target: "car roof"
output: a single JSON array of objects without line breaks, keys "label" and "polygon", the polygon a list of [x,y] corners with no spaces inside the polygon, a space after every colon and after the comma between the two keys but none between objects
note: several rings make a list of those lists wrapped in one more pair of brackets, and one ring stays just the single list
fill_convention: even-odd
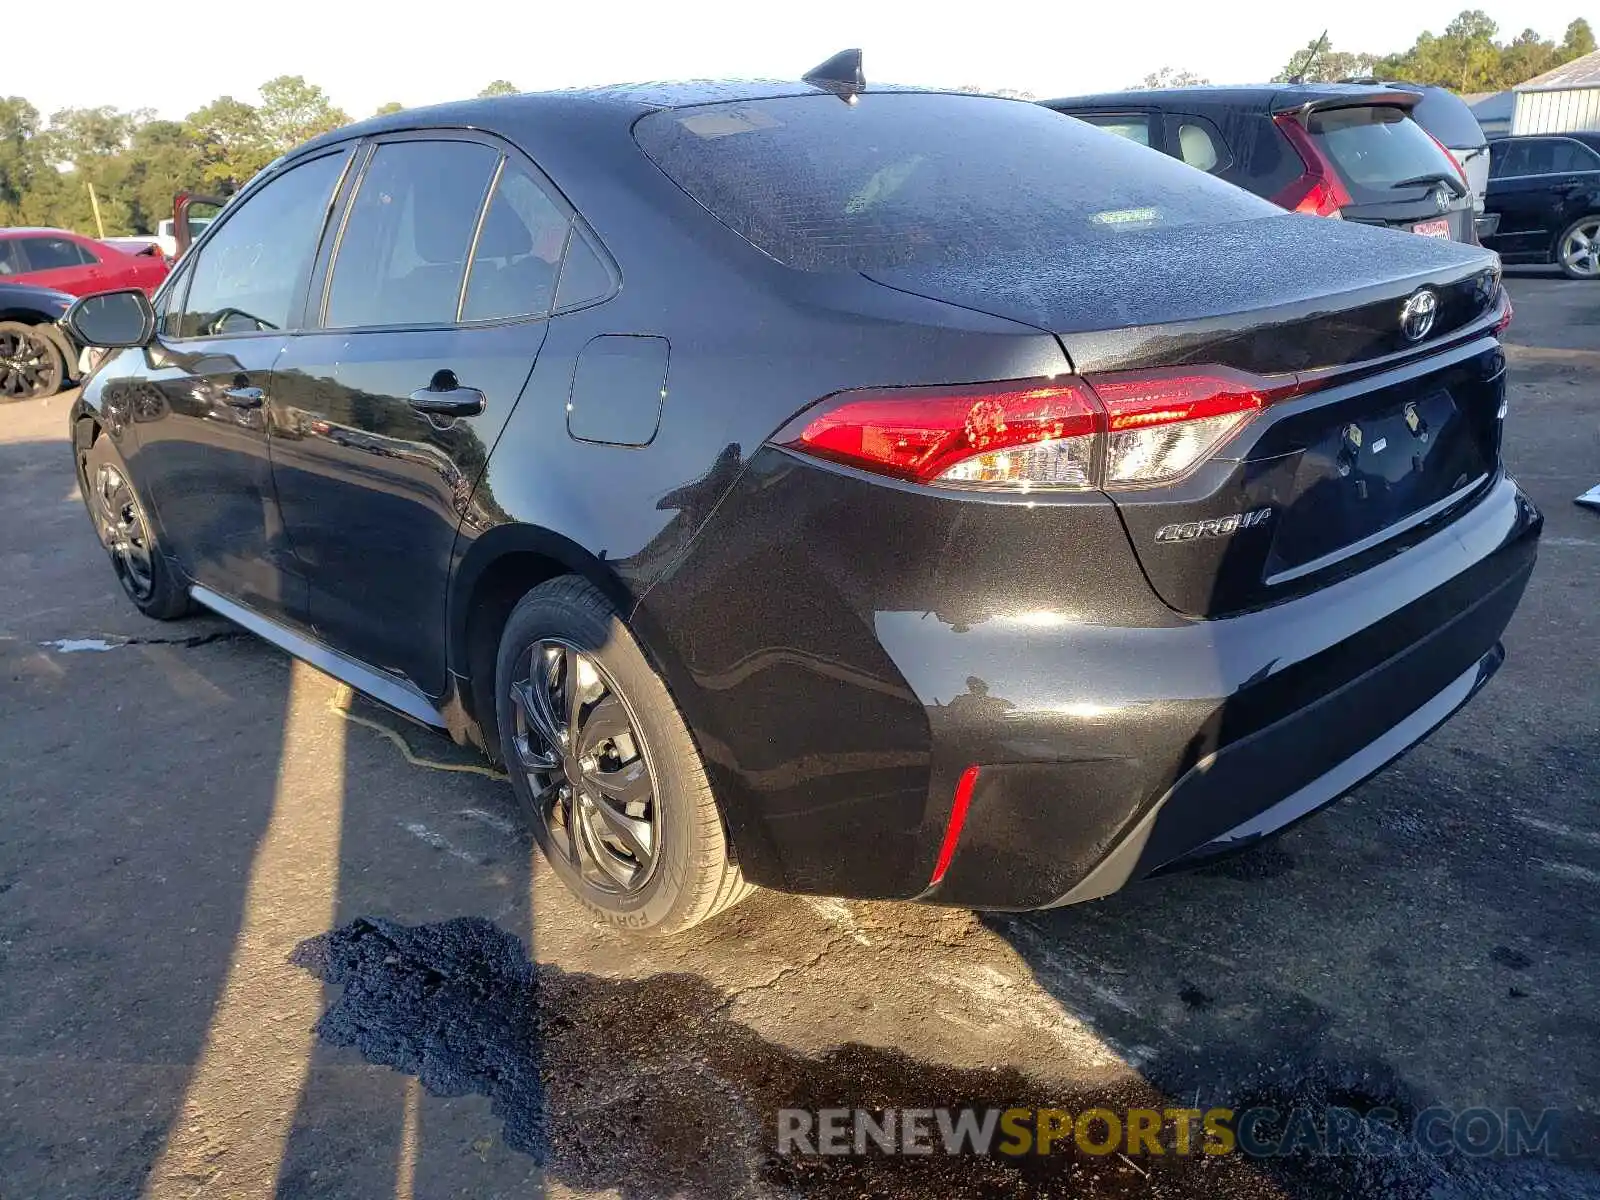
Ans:
[{"label": "car roof", "polygon": [[1490,141],[1491,146],[1514,142],[1541,139],[1562,138],[1573,139],[1600,151],[1600,132],[1590,131],[1551,131],[1551,132],[1511,135],[1495,138]]},{"label": "car roof", "polygon": [[1191,109],[1197,107],[1250,108],[1268,112],[1297,108],[1304,104],[1332,100],[1365,100],[1410,103],[1417,99],[1417,93],[1368,84],[1315,83],[1310,84],[1213,85],[1145,90],[1138,89],[1058,98],[1041,101],[1046,107],[1095,108],[1176,108]]},{"label": "car roof", "polygon": [[51,227],[33,227],[13,226],[11,227],[0,227],[0,239],[5,237],[47,235],[77,238],[85,236],[77,234],[72,231]]},{"label": "car roof", "polygon": [[[486,97],[403,110],[343,126],[294,150],[293,155],[359,137],[418,128],[479,128],[491,131],[524,124],[558,121],[571,126],[587,123],[627,129],[640,116],[663,109],[786,97],[828,95],[825,90],[803,82],[767,80],[693,80],[645,82]],[[891,92],[941,92],[947,90],[876,85],[864,88],[864,94]]]}]

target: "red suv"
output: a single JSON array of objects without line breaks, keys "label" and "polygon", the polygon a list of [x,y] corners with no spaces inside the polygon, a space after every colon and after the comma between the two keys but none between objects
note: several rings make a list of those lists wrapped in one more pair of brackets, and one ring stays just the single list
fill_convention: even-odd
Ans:
[{"label": "red suv", "polygon": [[90,238],[67,231],[44,228],[0,228],[0,280],[32,284],[79,296],[135,286],[151,294],[167,276],[170,264],[155,245],[137,253],[128,253]]}]

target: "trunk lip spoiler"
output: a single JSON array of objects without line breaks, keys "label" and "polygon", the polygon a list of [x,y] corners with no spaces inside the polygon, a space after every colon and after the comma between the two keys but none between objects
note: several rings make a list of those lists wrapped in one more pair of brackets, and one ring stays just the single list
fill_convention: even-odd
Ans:
[{"label": "trunk lip spoiler", "polygon": [[1404,108],[1408,113],[1423,99],[1418,93],[1395,89],[1338,95],[1322,96],[1286,104],[1273,103],[1271,111],[1273,117],[1290,116],[1303,120],[1315,112],[1354,107],[1379,107],[1388,106]]}]

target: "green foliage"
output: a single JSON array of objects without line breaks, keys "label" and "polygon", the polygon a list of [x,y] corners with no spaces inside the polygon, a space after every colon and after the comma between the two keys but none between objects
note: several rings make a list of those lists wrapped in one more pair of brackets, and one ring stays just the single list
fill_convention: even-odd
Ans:
[{"label": "green foliage", "polygon": [[1210,80],[1189,71],[1176,69],[1166,65],[1157,71],[1147,74],[1142,81],[1130,86],[1134,90],[1148,90],[1207,85]]},{"label": "green foliage", "polygon": [[389,115],[403,111],[405,106],[399,102],[395,101],[391,101],[382,105],[374,112],[373,116],[382,116]]},{"label": "green foliage", "polygon": [[159,220],[171,216],[174,196],[181,191],[233,191],[273,160],[307,139],[350,122],[321,88],[297,76],[280,76],[261,85],[259,105],[223,96],[179,121],[157,120],[149,110],[119,110],[109,106],[60,110],[44,123],[37,110],[22,97],[0,98],[0,224],[35,224],[96,233],[90,187],[98,201],[106,236],[153,232]]},{"label": "green foliage", "polygon": [[1541,38],[1537,32],[1527,28],[1508,42],[1497,41],[1498,27],[1482,10],[1462,10],[1439,35],[1424,31],[1408,51],[1383,56],[1337,51],[1327,44],[1313,57],[1314,40],[1293,56],[1273,80],[1282,83],[1301,73],[1307,83],[1373,75],[1377,77],[1445,87],[1461,93],[1501,91],[1594,50],[1594,34],[1587,21],[1579,17],[1570,24],[1561,43]]},{"label": "green foliage", "polygon": [[516,94],[521,90],[514,84],[506,80],[500,79],[491,82],[483,88],[478,95],[482,98]]}]

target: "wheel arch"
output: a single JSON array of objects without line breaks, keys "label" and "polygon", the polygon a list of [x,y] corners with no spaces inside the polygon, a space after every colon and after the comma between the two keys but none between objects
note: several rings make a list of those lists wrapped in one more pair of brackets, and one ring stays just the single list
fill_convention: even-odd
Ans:
[{"label": "wheel arch", "polygon": [[447,654],[459,701],[481,736],[483,747],[497,762],[500,758],[493,692],[494,666],[501,633],[513,608],[527,592],[549,580],[568,574],[581,576],[597,587],[624,616],[634,609],[637,599],[605,561],[566,537],[540,526],[516,523],[497,526],[473,540],[453,570],[447,607]]}]

